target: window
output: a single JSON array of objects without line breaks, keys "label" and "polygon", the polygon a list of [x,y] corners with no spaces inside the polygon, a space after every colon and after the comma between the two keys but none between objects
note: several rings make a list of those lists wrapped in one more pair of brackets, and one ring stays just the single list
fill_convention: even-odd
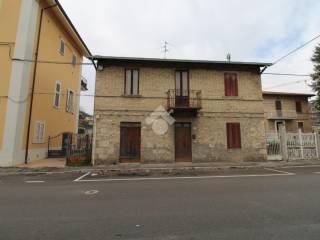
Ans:
[{"label": "window", "polygon": [[60,40],[60,44],[59,51],[61,55],[64,55],[65,51],[65,43],[61,38]]},{"label": "window", "polygon": [[224,74],[225,90],[225,96],[238,96],[238,83],[237,74],[235,73],[226,73]]},{"label": "window", "polygon": [[302,122],[298,122],[298,130],[301,130],[301,132],[304,132],[304,123]]},{"label": "window", "polygon": [[75,54],[73,54],[72,57],[72,65],[75,66],[77,62],[77,58]]},{"label": "window", "polygon": [[277,100],[275,103],[275,107],[277,111],[281,111],[282,109],[282,104],[280,100]]},{"label": "window", "polygon": [[135,69],[126,69],[125,74],[125,95],[138,95],[139,93],[139,70]]},{"label": "window", "polygon": [[41,121],[37,121],[35,122],[34,135],[34,143],[39,144],[44,143],[44,135],[45,127],[45,123]]},{"label": "window", "polygon": [[54,107],[59,108],[60,106],[61,90],[61,84],[58,80],[55,85],[54,101]]},{"label": "window", "polygon": [[237,149],[241,148],[241,138],[240,123],[227,123],[227,145],[228,149]]},{"label": "window", "polygon": [[296,101],[296,112],[298,113],[302,113],[302,105],[300,101]]},{"label": "window", "polygon": [[67,95],[66,111],[72,113],[74,112],[74,104],[75,100],[73,99],[75,99],[74,92],[72,90],[68,90]]},{"label": "window", "polygon": [[141,134],[141,124],[139,123],[124,123],[124,122],[120,124],[120,158],[121,162],[138,162],[140,159]]}]

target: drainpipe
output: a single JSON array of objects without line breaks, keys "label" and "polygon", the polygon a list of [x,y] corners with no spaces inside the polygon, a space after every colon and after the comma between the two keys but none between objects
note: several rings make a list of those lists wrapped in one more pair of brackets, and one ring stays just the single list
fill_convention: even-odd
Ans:
[{"label": "drainpipe", "polygon": [[49,6],[41,9],[40,17],[40,21],[38,30],[37,41],[35,56],[35,62],[32,80],[31,96],[30,101],[29,114],[27,131],[26,144],[25,160],[25,164],[29,163],[28,162],[29,148],[29,143],[31,124],[32,114],[33,102],[35,86],[36,75],[38,62],[38,56],[39,50],[40,38],[42,26],[43,13],[44,11],[52,8],[58,6],[58,4],[56,3],[54,4]]}]

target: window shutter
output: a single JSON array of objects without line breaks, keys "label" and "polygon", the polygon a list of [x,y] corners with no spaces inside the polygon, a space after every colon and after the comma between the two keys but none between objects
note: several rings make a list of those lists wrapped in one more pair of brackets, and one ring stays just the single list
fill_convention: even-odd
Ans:
[{"label": "window shutter", "polygon": [[225,96],[238,96],[238,83],[237,74],[235,73],[225,73],[224,77],[225,89]]},{"label": "window shutter", "polygon": [[227,123],[227,147],[230,149],[234,149],[241,148],[241,138],[240,123]]},{"label": "window shutter", "polygon": [[302,105],[300,101],[296,101],[296,112],[301,113],[302,113]]},{"label": "window shutter", "polygon": [[282,105],[280,100],[278,100],[275,102],[275,106],[277,111],[281,111],[282,109]]}]

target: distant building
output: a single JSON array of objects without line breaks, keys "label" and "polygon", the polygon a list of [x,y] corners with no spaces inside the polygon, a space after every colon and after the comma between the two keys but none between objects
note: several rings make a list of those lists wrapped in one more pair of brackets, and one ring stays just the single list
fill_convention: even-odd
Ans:
[{"label": "distant building", "polygon": [[78,133],[81,134],[92,134],[93,132],[93,126],[94,122],[93,120],[93,116],[82,111],[81,110],[79,114],[79,118]]},{"label": "distant building", "polygon": [[65,132],[78,133],[78,125],[79,97],[81,89],[86,90],[86,83],[81,80],[81,70],[83,57],[89,57],[91,53],[57,0],[0,0],[0,7],[0,67],[1,71],[0,78],[1,87],[0,92],[0,166],[14,166],[26,162],[46,158],[48,149],[48,138]]},{"label": "distant building", "polygon": [[265,126],[266,132],[278,132],[280,125],[284,125],[287,132],[298,132],[298,128],[303,132],[312,132],[312,124],[310,116],[309,107],[309,98],[315,96],[312,94],[290,93],[284,92],[263,92],[264,105],[265,119]]}]

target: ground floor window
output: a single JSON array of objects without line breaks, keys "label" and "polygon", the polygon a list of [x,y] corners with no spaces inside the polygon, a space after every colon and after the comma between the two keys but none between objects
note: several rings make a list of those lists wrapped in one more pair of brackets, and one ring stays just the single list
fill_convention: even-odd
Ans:
[{"label": "ground floor window", "polygon": [[141,123],[123,122],[120,125],[120,161],[123,162],[136,162],[140,161],[141,136]]},{"label": "ground floor window", "polygon": [[241,148],[241,136],[240,123],[227,123],[227,145],[228,149],[237,149]]},{"label": "ground floor window", "polygon": [[38,144],[44,143],[44,139],[45,123],[42,121],[36,121],[35,123],[34,132],[34,136],[33,143]]}]

